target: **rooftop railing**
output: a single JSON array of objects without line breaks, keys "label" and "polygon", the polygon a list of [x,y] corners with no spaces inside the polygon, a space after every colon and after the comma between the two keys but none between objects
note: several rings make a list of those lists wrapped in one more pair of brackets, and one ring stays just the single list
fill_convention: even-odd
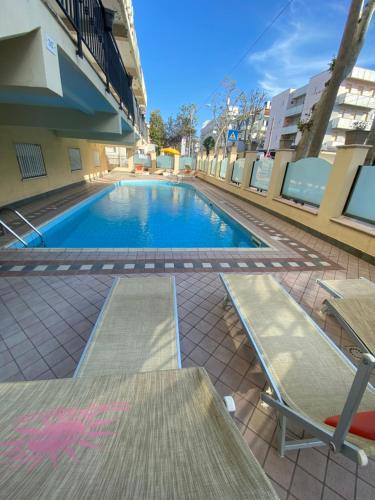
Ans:
[{"label": "rooftop railing", "polygon": [[118,96],[120,101],[120,108],[125,107],[129,117],[134,125],[137,119],[135,109],[138,106],[132,91],[132,77],[128,75],[111,29],[107,14],[101,0],[55,0],[62,10],[76,32],[77,38],[77,53],[81,58],[83,55],[83,44],[85,45],[105,76],[107,90],[110,90],[110,84]]}]

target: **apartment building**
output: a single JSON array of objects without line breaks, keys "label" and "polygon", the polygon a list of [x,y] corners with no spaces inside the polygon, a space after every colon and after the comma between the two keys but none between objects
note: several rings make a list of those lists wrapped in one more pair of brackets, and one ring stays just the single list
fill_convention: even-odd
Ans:
[{"label": "apartment building", "polygon": [[[359,67],[355,67],[340,87],[336,101],[322,146],[322,150],[334,150],[338,146],[344,144],[346,131],[353,129],[359,126],[369,130],[375,115],[375,71]],[[308,119],[313,105],[318,102],[326,84],[330,77],[330,71],[325,71],[311,78],[306,85],[297,89],[288,89],[273,97],[271,104],[271,111],[265,139],[265,147],[271,150],[278,149],[280,145],[293,146],[298,144],[301,134],[298,129],[298,124]]]},{"label": "apartment building", "polygon": [[144,118],[147,102],[147,97],[135,30],[131,0],[16,0],[1,0],[2,14],[0,18],[0,62],[2,70],[0,74],[0,206],[101,175],[109,169],[104,145],[120,145],[133,151],[148,134]]}]

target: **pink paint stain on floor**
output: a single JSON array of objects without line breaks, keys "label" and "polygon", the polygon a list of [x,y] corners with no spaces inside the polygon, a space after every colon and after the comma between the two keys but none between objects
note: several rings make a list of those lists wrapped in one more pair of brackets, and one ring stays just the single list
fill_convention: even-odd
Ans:
[{"label": "pink paint stain on floor", "polygon": [[124,412],[129,410],[129,404],[125,402],[114,402],[109,404],[93,405],[86,408],[69,408],[61,407],[41,412],[19,416],[16,420],[16,426],[14,430],[21,436],[17,439],[0,442],[0,457],[0,461],[17,465],[28,465],[31,470],[46,460],[50,460],[53,465],[57,467],[59,455],[63,453],[73,461],[79,464],[79,459],[76,453],[76,448],[98,448],[98,443],[93,442],[92,439],[104,436],[112,436],[114,432],[102,429],[116,420],[97,417],[107,412]]}]

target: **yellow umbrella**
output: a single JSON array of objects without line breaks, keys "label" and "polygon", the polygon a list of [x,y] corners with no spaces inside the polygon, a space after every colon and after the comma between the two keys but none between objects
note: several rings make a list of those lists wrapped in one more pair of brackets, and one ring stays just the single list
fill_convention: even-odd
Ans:
[{"label": "yellow umbrella", "polygon": [[165,148],[162,148],[161,151],[162,152],[166,153],[164,154],[176,155],[180,155],[180,152],[177,150],[173,148],[169,147]]}]

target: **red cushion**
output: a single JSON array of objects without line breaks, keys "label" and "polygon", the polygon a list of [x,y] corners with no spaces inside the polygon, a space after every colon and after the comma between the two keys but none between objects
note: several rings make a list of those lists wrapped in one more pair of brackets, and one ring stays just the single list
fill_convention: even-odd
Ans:
[{"label": "red cushion", "polygon": [[[371,440],[375,440],[375,411],[364,411],[356,414],[353,419],[350,426],[349,432]],[[340,416],[333,416],[326,419],[325,422],[326,424],[331,426],[336,427]]]}]

